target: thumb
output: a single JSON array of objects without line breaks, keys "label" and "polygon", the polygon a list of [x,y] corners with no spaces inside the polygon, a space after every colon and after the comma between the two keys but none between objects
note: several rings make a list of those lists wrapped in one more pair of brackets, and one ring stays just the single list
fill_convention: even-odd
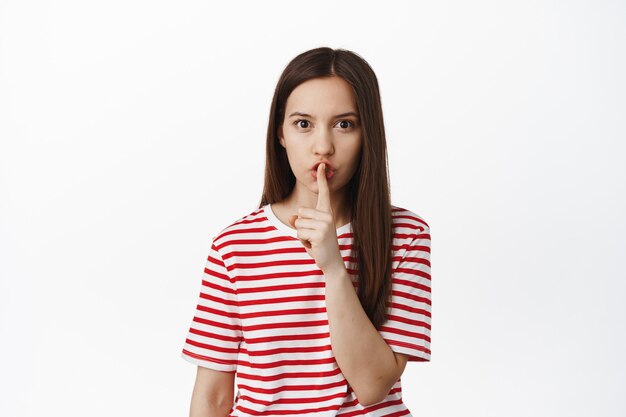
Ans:
[{"label": "thumb", "polygon": [[[290,224],[293,228],[296,228],[295,221],[298,217],[297,213],[296,215],[290,215],[288,219],[288,220]],[[302,244],[307,248],[311,248],[312,245],[308,241],[300,239],[299,239]]]},{"label": "thumb", "polygon": [[295,223],[295,221],[298,217],[298,215],[291,215],[288,220],[291,226],[295,228],[296,228]]}]

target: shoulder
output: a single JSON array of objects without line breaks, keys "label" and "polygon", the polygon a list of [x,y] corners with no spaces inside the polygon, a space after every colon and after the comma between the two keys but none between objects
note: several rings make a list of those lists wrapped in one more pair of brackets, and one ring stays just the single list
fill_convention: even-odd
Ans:
[{"label": "shoulder", "polygon": [[243,239],[249,239],[259,235],[267,230],[267,218],[264,214],[262,206],[235,218],[226,224],[226,226],[221,228],[217,233],[213,235],[213,244],[219,249],[232,244]]},{"label": "shoulder", "polygon": [[393,235],[393,245],[394,255],[398,259],[406,259],[407,255],[414,261],[417,257],[422,259],[429,257],[431,244],[430,227],[424,217],[408,209],[398,206],[392,205]]},{"label": "shoulder", "polygon": [[413,240],[422,236],[430,233],[430,227],[424,217],[406,208],[398,206],[392,204],[392,220],[394,231],[394,236],[406,238]]}]

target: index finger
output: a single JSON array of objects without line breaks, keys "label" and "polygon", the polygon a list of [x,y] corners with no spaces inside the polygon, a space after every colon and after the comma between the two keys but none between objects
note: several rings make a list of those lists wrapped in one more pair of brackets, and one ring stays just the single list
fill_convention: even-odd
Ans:
[{"label": "index finger", "polygon": [[326,167],[324,163],[318,165],[317,173],[318,193],[318,197],[316,209],[327,212],[331,212],[330,196],[328,184],[326,176]]}]

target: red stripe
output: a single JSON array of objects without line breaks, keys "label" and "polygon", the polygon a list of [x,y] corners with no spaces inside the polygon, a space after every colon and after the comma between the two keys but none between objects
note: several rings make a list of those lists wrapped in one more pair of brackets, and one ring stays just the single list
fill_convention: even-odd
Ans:
[{"label": "red stripe", "polygon": [[230,294],[235,294],[235,292],[232,288],[224,287],[221,286],[211,281],[202,280],[202,286],[214,289],[223,293]]},{"label": "red stripe", "polygon": [[[392,243],[392,247],[393,251],[399,251],[397,252],[404,251],[409,252],[412,250],[420,250],[425,252],[429,252],[429,248],[427,246],[421,245],[411,245],[411,241],[407,243],[403,243],[398,245],[393,245]],[[405,254],[402,256],[406,256],[406,252]]]},{"label": "red stripe", "polygon": [[[351,407],[361,403],[358,402],[358,398],[353,399],[355,400],[344,402],[343,407]],[[391,395],[398,393],[401,395],[401,387],[397,387],[399,388],[393,388],[389,391],[388,396]],[[349,385],[349,392],[352,393],[353,391],[351,387]],[[340,414],[343,415],[345,414]]]},{"label": "red stripe", "polygon": [[239,313],[220,310],[199,304],[197,306],[197,310],[207,312],[212,314],[221,316],[226,317],[232,319],[238,319],[239,317]]},{"label": "red stripe", "polygon": [[289,279],[293,279],[297,277],[301,277],[314,276],[318,275],[323,276],[323,272],[319,269],[315,270],[282,272],[267,274],[262,274],[247,276],[242,276],[240,275],[236,277],[236,282],[249,281],[256,281],[266,279],[282,278]]},{"label": "red stripe", "polygon": [[326,307],[320,307],[318,308],[308,308],[290,309],[274,310],[258,311],[247,313],[241,313],[240,315],[241,319],[264,317],[278,316],[285,315],[296,315],[318,314],[326,312]]},{"label": "red stripe", "polygon": [[422,277],[427,279],[430,280],[431,278],[430,274],[426,273],[426,272],[415,269],[403,268],[396,268],[393,273],[401,273],[410,274]]},{"label": "red stripe", "polygon": [[302,334],[285,335],[281,335],[252,338],[253,337],[246,337],[246,341],[247,345],[259,343],[264,343],[277,341],[310,340],[328,338],[330,335],[329,331],[324,333]]},{"label": "red stripe", "polygon": [[[388,326],[380,326],[379,331],[389,333],[396,334],[412,338],[416,338],[424,340],[430,343],[430,337],[425,334],[414,332],[409,331],[397,328],[392,328]],[[412,346],[416,346],[411,344],[406,343],[406,347]],[[398,344],[405,342],[393,340]]]},{"label": "red stripe", "polygon": [[291,328],[314,327],[323,326],[328,325],[328,320],[307,321],[295,320],[297,321],[292,321],[273,323],[268,323],[256,325],[245,325],[242,330],[245,332],[249,332],[261,330],[277,329],[282,328]]},{"label": "red stripe", "polygon": [[[244,399],[256,404],[260,404],[266,406],[273,404],[309,404],[323,402],[337,398],[341,398],[345,397],[345,393],[341,392],[341,393],[323,396],[316,395],[315,397],[309,398],[296,397],[294,398],[280,398],[275,400],[271,402],[258,399],[245,395],[243,395],[239,398]],[[334,409],[340,409],[336,405]]]},{"label": "red stripe", "polygon": [[424,297],[422,297],[402,291],[396,290],[392,290],[392,295],[409,299],[426,304],[431,305],[431,301],[430,298]]},{"label": "red stripe", "polygon": [[[247,220],[242,220],[234,223],[233,225],[246,224],[262,223],[266,221],[267,219],[264,217],[260,217],[256,218]],[[254,213],[252,214],[258,214],[258,212]],[[260,212],[263,209],[259,209]]]},{"label": "red stripe", "polygon": [[325,288],[325,282],[320,282],[307,283],[289,284],[284,284],[272,286],[264,286],[252,288],[238,288],[238,294],[254,293],[261,292],[265,292],[272,291],[270,292],[300,289]]},{"label": "red stripe", "polygon": [[189,333],[194,334],[196,334],[200,336],[217,339],[229,342],[235,342],[239,343],[241,339],[241,337],[234,337],[222,335],[217,333],[202,331],[192,327],[189,329]]},{"label": "red stripe", "polygon": [[237,361],[228,360],[224,360],[203,355],[200,355],[189,351],[185,349],[183,349],[183,353],[189,356],[194,358],[217,363],[227,365],[236,365]]},{"label": "red stripe", "polygon": [[[214,263],[220,266],[224,266],[224,264],[222,260],[219,252],[215,243],[216,242],[212,242],[210,250],[209,255],[207,259],[209,262]],[[213,255],[217,255],[218,256],[213,256]]]},{"label": "red stripe", "polygon": [[405,248],[407,252],[411,252],[415,251],[424,252],[430,253],[430,247],[426,245],[407,244],[400,247]]},{"label": "red stripe", "polygon": [[402,285],[415,288],[415,289],[431,293],[431,287],[428,285],[426,285],[407,280],[394,277],[393,279],[393,283],[398,285]]},{"label": "red stripe", "polygon": [[260,393],[265,394],[273,394],[282,392],[295,391],[307,391],[312,392],[329,389],[340,386],[346,385],[346,379],[334,382],[325,384],[303,385],[283,385],[279,387],[275,388],[261,388],[254,386],[239,383],[238,386],[240,388],[246,389],[247,391]]},{"label": "red stripe", "polygon": [[234,301],[228,299],[217,297],[207,294],[201,292],[200,294],[200,298],[209,300],[214,302],[218,304],[222,304],[232,306],[237,306],[238,302]]},{"label": "red stripe", "polygon": [[238,353],[239,349],[240,348],[226,348],[210,344],[205,343],[201,343],[190,339],[186,339],[186,343],[189,345],[194,346],[201,348],[205,350],[210,350],[218,352],[227,353]]},{"label": "red stripe", "polygon": [[309,265],[315,265],[315,259],[289,259],[287,260],[279,260],[263,262],[253,263],[234,263],[231,267],[231,269],[254,269],[274,267],[281,266]]},{"label": "red stripe", "polygon": [[264,226],[262,227],[250,227],[225,231],[220,235],[220,239],[221,239],[227,236],[250,233],[261,233],[273,230],[273,226]]},{"label": "red stripe", "polygon": [[[422,232],[424,231],[424,227],[419,225],[417,225],[410,223],[404,223],[397,221],[399,222],[394,222],[393,225],[394,229],[405,228],[413,229],[417,231]],[[402,234],[398,234],[393,236],[403,237],[407,237],[410,236],[406,234],[400,235]],[[396,219],[398,218],[397,216]]]},{"label": "red stripe", "polygon": [[[280,368],[286,366],[301,366],[320,365],[331,364],[336,363],[334,356],[333,357],[318,359],[284,360],[280,360],[271,362],[261,363],[253,363],[240,359],[236,360],[240,365],[251,368],[265,369],[276,368]],[[241,353],[247,353],[246,349],[241,349]]]},{"label": "red stripe", "polygon": [[393,302],[389,304],[391,307],[404,310],[413,313],[424,315],[428,317],[431,317],[431,313],[428,311],[424,309],[417,308],[406,305]]},{"label": "red stripe", "polygon": [[245,306],[257,305],[270,304],[278,304],[292,302],[317,301],[325,301],[325,294],[319,295],[292,296],[287,297],[275,298],[268,298],[252,300],[239,301],[238,305],[242,307]]},{"label": "red stripe", "polygon": [[416,233],[394,233],[393,235],[394,239],[398,240],[411,239],[415,239],[423,230],[422,228],[418,228],[420,232]]},{"label": "red stripe", "polygon": [[[368,413],[384,408],[391,407],[403,403],[402,398],[397,400],[393,400],[385,401],[366,407],[362,410],[356,410],[351,412],[338,414],[338,415],[347,417],[361,415],[368,415]],[[404,414],[408,414],[408,411]]]},{"label": "red stripe", "polygon": [[[237,239],[229,240],[223,243],[216,246],[219,251],[230,246],[239,245],[261,245],[280,242],[292,242],[295,238],[288,236],[277,236],[279,237],[261,238]],[[221,238],[224,235],[220,235]]]},{"label": "red stripe", "polygon": [[[430,355],[432,353],[431,352],[428,348],[421,346],[404,342],[396,340],[390,339],[385,339],[388,344],[403,347],[410,349],[412,349],[422,351]],[[429,343],[431,338],[427,338]]]},{"label": "red stripe", "polygon": [[224,255],[224,259],[232,257],[257,257],[264,256],[281,254],[290,253],[302,253],[302,250],[298,247],[287,247],[283,248],[278,248],[267,250],[252,250],[248,251],[234,250]]},{"label": "red stripe", "polygon": [[287,410],[275,410],[269,411],[265,410],[260,412],[255,410],[250,409],[242,406],[237,406],[236,408],[247,414],[268,416],[279,415],[307,414],[313,412],[318,412],[330,410],[337,410],[340,408],[337,406],[333,406],[314,408],[309,409]]},{"label": "red stripe", "polygon": [[196,322],[204,324],[209,326],[213,326],[225,329],[228,329],[236,331],[241,331],[241,326],[235,324],[235,325],[227,323],[219,322],[202,318],[200,318],[196,316],[194,316],[193,321]]},{"label": "red stripe", "polygon": [[[211,269],[207,267],[204,268],[204,273],[211,276],[221,279],[225,281],[229,281],[230,283],[230,277],[215,270],[216,269]],[[224,267],[223,263],[221,266]],[[208,258],[211,259],[213,258]]]},{"label": "red stripe", "polygon": [[429,330],[431,330],[431,325],[423,321],[416,320],[412,320],[408,318],[396,315],[388,314],[387,318],[394,321],[403,323],[418,327],[423,327]]},{"label": "red stripe", "polygon": [[337,368],[331,371],[321,372],[289,372],[281,373],[269,376],[264,376],[239,372],[238,372],[237,376],[242,379],[268,382],[282,379],[297,378],[314,378],[331,377],[341,373],[341,368]]},{"label": "red stripe", "polygon": [[281,354],[288,353],[311,353],[316,352],[331,351],[331,345],[326,345],[324,346],[296,347],[283,347],[263,350],[253,351],[248,350],[247,352],[249,356],[265,356]]}]

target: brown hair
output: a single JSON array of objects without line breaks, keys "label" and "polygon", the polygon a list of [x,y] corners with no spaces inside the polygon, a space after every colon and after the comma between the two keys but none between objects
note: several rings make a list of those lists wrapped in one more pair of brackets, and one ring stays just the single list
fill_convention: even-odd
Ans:
[{"label": "brown hair", "polygon": [[278,128],[283,124],[287,98],[298,85],[313,78],[339,76],[350,84],[356,99],[357,109],[361,123],[363,143],[360,162],[354,175],[347,185],[353,235],[353,249],[359,274],[358,295],[360,302],[373,325],[377,328],[386,321],[388,304],[391,292],[391,270],[393,237],[390,194],[388,179],[387,150],[381,102],[377,78],[369,64],[357,54],[348,50],[320,47],[301,53],[289,62],[278,81],[271,105],[267,135],[264,189],[259,207],[281,201],[289,195],[295,185],[295,179],[288,161],[286,151],[280,144],[278,138]]}]

